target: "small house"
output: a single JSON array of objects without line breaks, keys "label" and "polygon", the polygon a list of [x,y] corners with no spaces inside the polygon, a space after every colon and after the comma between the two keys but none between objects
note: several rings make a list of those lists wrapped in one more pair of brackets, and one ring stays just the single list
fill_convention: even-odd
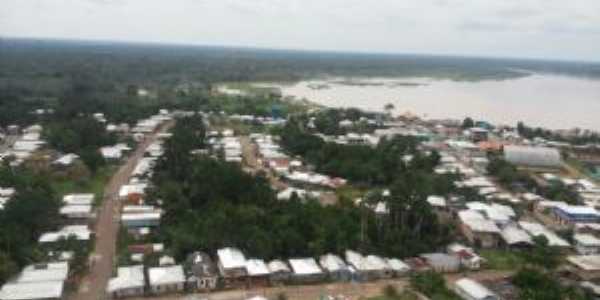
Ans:
[{"label": "small house", "polygon": [[183,291],[184,287],[186,281],[182,265],[174,265],[176,266],[160,267],[156,267],[148,269],[148,279],[150,290],[155,295],[170,293],[175,293]]},{"label": "small house", "polygon": [[433,271],[441,273],[447,273],[458,272],[461,266],[460,259],[454,256],[443,253],[432,253],[428,254],[423,254],[419,256],[424,259]]},{"label": "small house", "polygon": [[386,262],[389,266],[393,272],[393,276],[398,277],[403,276],[409,273],[411,269],[409,265],[405,263],[401,260],[396,258],[385,258]]},{"label": "small house", "polygon": [[188,282],[191,288],[200,291],[209,291],[214,289],[217,287],[218,275],[218,271],[216,266],[213,262],[209,255],[203,252],[195,252],[187,256],[185,265]]},{"label": "small house", "polygon": [[292,273],[289,267],[284,261],[280,260],[272,260],[267,265],[269,269],[270,275],[270,279],[271,283],[280,283],[287,282],[290,278]]},{"label": "small house", "polygon": [[469,278],[464,278],[457,280],[454,284],[454,290],[458,296],[465,300],[501,300],[498,296],[487,288],[478,282]]},{"label": "small house", "polygon": [[600,279],[600,255],[575,255],[566,257],[569,264],[569,268],[571,271],[570,273],[574,274],[579,280],[593,281],[599,279]]},{"label": "small house", "polygon": [[110,279],[108,284],[107,291],[113,298],[134,297],[139,297],[144,295],[145,282],[144,269],[143,265],[138,265],[134,266],[119,267],[117,271],[117,277]]},{"label": "small house", "polygon": [[269,280],[270,272],[265,262],[261,259],[246,259],[246,267],[248,282],[248,287],[265,287],[269,285]]},{"label": "small house", "polygon": [[477,247],[488,248],[493,248],[498,245],[500,234],[500,230],[494,222],[485,218],[480,212],[473,210],[464,210],[459,212],[460,226],[460,230],[470,243]]},{"label": "small house", "polygon": [[327,254],[320,257],[319,260],[320,265],[325,272],[327,273],[329,278],[333,280],[340,281],[345,281],[349,280],[351,275],[348,267],[344,261],[338,256],[333,254]]},{"label": "small house", "polygon": [[246,282],[247,273],[246,264],[246,259],[243,253],[239,249],[230,247],[217,250],[218,266],[219,272],[223,278],[226,286],[231,287],[238,287],[245,286]]},{"label": "small house", "polygon": [[600,239],[590,234],[574,234],[573,238],[575,245],[575,249],[579,254],[584,255],[592,255],[600,253]]},{"label": "small house", "polygon": [[288,261],[293,273],[292,274],[292,279],[298,282],[309,283],[316,282],[320,281],[324,279],[325,275],[322,270],[318,265],[314,258],[299,258],[297,259],[289,259]]}]

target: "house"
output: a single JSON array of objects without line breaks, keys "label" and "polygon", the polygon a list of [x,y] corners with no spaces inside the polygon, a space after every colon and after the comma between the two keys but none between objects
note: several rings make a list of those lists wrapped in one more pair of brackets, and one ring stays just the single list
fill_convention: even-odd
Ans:
[{"label": "house", "polygon": [[57,281],[64,281],[67,279],[69,270],[68,263],[66,262],[53,262],[51,263],[45,263],[30,265],[24,268],[23,270],[15,281],[21,283],[30,282]]},{"label": "house", "polygon": [[429,254],[421,254],[420,257],[425,260],[432,270],[436,272],[445,273],[458,272],[460,268],[461,264],[460,259],[454,256],[443,253],[431,253]]},{"label": "house", "polygon": [[460,260],[461,266],[467,269],[472,270],[479,270],[484,259],[477,255],[473,249],[462,245],[457,243],[452,243],[447,248],[448,254],[456,256]]},{"label": "house", "polygon": [[554,169],[562,167],[562,162],[560,153],[556,148],[521,146],[515,146],[512,145],[503,147],[505,160],[518,166],[534,167],[539,168],[552,168]]},{"label": "house", "polygon": [[209,291],[214,289],[217,287],[218,277],[218,273],[217,266],[213,262],[209,255],[203,252],[194,252],[189,254],[186,260],[185,267],[188,280],[192,289],[203,291]]},{"label": "house", "polygon": [[150,291],[154,294],[174,293],[183,291],[184,287],[186,281],[182,265],[177,265],[173,266],[148,268],[148,279]]},{"label": "house", "polygon": [[162,213],[162,211],[158,209],[135,211],[135,209],[131,208],[124,207],[124,211],[121,215],[121,224],[125,227],[130,228],[153,227],[159,226]]},{"label": "house", "polygon": [[142,265],[136,265],[134,266],[129,266],[119,267],[117,271],[117,277],[110,279],[108,283],[107,291],[113,298],[136,297],[143,296],[144,294],[145,283],[144,266]]},{"label": "house", "polygon": [[91,193],[82,193],[80,194],[68,194],[64,196],[63,197],[63,203],[66,205],[93,205],[94,199],[95,199],[95,195]]},{"label": "house", "polygon": [[481,213],[473,210],[462,210],[458,215],[461,223],[460,228],[462,234],[466,237],[469,242],[477,247],[488,248],[493,248],[498,245],[500,234],[500,230],[494,222],[485,218]]},{"label": "house", "polygon": [[222,248],[217,251],[218,262],[218,266],[219,272],[223,278],[226,286],[232,287],[235,286],[245,286],[246,282],[247,273],[246,264],[246,259],[243,253],[239,249],[230,247],[228,248]]},{"label": "house", "polygon": [[71,166],[78,158],[79,160],[79,156],[73,153],[69,153],[61,156],[55,160],[54,160],[52,164],[59,167],[66,167]]},{"label": "house", "polygon": [[54,243],[62,239],[67,239],[73,236],[76,240],[86,242],[90,240],[92,236],[92,232],[91,232],[86,225],[69,225],[64,227],[60,230],[55,232],[48,232],[41,235],[38,240],[41,244],[48,243]]},{"label": "house", "polygon": [[348,267],[344,261],[338,256],[333,254],[327,254],[320,257],[319,260],[320,265],[325,272],[327,273],[329,278],[333,280],[340,281],[345,281],[349,280],[351,275]]},{"label": "house", "polygon": [[600,253],[600,239],[590,234],[580,234],[582,233],[573,235],[574,245],[575,249],[579,254],[584,255],[592,255]]},{"label": "house", "polygon": [[567,256],[567,260],[570,264],[569,266],[572,274],[581,280],[595,280],[600,279],[600,255],[575,255],[571,256]]},{"label": "house", "polygon": [[359,253],[351,250],[345,250],[345,258],[348,263],[353,269],[355,272],[355,280],[365,281],[378,279],[380,274],[376,268],[367,261],[366,257]]},{"label": "house", "polygon": [[565,206],[554,207],[554,213],[556,218],[561,224],[573,226],[574,224],[583,223],[600,223],[600,212],[593,207],[586,206],[564,205]]},{"label": "house", "polygon": [[92,205],[66,205],[60,208],[60,215],[72,221],[80,222],[84,222],[93,217],[92,210]]},{"label": "house", "polygon": [[520,249],[532,247],[533,243],[531,236],[525,231],[514,225],[509,225],[502,229],[501,234],[502,239],[504,244],[509,248],[514,249]]},{"label": "house", "polygon": [[463,278],[456,281],[453,289],[456,293],[460,297],[465,300],[500,300],[500,298],[494,293],[478,282],[472,279],[468,278]]},{"label": "house", "polygon": [[557,235],[555,232],[551,231],[544,226],[538,223],[529,222],[525,221],[519,221],[518,223],[520,227],[528,233],[533,237],[541,235],[545,237],[548,241],[548,245],[550,246],[562,248],[569,248],[570,244],[566,241]]},{"label": "house", "polygon": [[325,275],[322,270],[318,265],[314,258],[298,258],[296,259],[289,259],[288,262],[291,267],[292,271],[292,279],[298,282],[302,282],[307,283],[312,282],[316,282],[320,281],[324,279]]},{"label": "house", "polygon": [[392,271],[394,276],[399,277],[397,276],[402,276],[408,274],[411,270],[410,266],[402,261],[402,260],[394,258],[385,258],[387,264],[388,264]]},{"label": "house", "polygon": [[269,285],[269,280],[270,272],[264,260],[260,259],[246,259],[246,267],[248,282],[248,287],[265,287]]},{"label": "house", "polygon": [[43,281],[41,282],[27,282],[23,283],[19,282],[15,282],[5,283],[0,290],[0,299],[5,300],[32,300],[36,299],[45,300],[63,300],[64,285],[64,281]]},{"label": "house", "polygon": [[292,273],[289,267],[284,261],[280,260],[272,260],[267,265],[269,269],[270,275],[270,281],[273,283],[278,283],[287,282],[290,278]]}]

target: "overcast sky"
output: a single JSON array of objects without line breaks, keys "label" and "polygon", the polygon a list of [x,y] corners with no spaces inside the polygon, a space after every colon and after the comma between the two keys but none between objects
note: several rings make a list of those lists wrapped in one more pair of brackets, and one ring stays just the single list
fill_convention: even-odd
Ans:
[{"label": "overcast sky", "polygon": [[211,45],[374,52],[441,54],[549,58],[600,61],[600,0],[0,0],[0,37],[29,37],[160,42]]}]

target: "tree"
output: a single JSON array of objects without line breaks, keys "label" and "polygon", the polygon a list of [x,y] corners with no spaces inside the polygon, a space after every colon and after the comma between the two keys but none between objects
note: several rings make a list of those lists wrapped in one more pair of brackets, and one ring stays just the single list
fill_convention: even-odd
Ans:
[{"label": "tree", "polygon": [[528,262],[535,266],[541,267],[546,269],[551,270],[555,268],[559,265],[560,259],[560,254],[557,249],[553,247],[548,245],[548,239],[542,235],[537,236],[533,237],[534,247],[532,250],[526,253],[527,259]]},{"label": "tree", "polygon": [[469,117],[468,117],[463,120],[462,127],[463,129],[467,129],[471,128],[475,126],[475,123],[473,119]]}]

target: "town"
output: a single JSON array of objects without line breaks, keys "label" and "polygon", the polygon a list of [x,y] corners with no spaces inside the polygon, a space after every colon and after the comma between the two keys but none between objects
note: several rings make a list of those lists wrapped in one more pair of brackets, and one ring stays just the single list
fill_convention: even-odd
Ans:
[{"label": "town", "polygon": [[[27,113],[39,122],[3,127],[3,168],[0,177],[0,216],[7,231],[5,261],[0,299],[12,300],[41,299],[439,299],[526,299],[527,293],[545,293],[545,299],[592,299],[600,295],[600,186],[588,166],[600,163],[600,153],[597,134],[585,131],[553,131],[531,128],[521,123],[515,127],[496,125],[485,121],[424,119],[408,112],[393,116],[389,105],[380,112],[324,108],[274,96],[270,112],[254,115],[234,110],[195,110],[159,107],[142,118],[116,123],[108,112],[74,113],[73,123],[61,125],[52,118],[66,108],[37,108]],[[60,200],[40,205],[50,194]],[[242,102],[243,95],[219,95]],[[40,219],[27,221],[13,218],[27,215]],[[32,230],[20,237],[21,225]],[[145,90],[139,88],[138,97],[145,97]]]}]

